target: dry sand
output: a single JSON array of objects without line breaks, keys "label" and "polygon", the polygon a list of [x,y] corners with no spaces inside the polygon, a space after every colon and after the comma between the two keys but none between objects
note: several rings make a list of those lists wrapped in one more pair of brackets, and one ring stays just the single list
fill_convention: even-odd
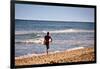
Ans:
[{"label": "dry sand", "polygon": [[62,52],[58,52],[46,55],[47,54],[35,56],[24,57],[26,58],[22,57],[24,58],[19,58],[15,59],[15,64],[16,66],[23,65],[28,65],[43,64],[47,64],[62,63],[76,62],[85,61],[94,61],[95,60],[94,57],[95,59],[94,52],[94,48],[80,48],[82,49],[71,50]]}]

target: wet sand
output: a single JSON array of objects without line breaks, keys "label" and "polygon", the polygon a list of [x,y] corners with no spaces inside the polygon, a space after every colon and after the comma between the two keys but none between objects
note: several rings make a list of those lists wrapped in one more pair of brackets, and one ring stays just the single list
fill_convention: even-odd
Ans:
[{"label": "wet sand", "polygon": [[72,50],[67,50],[62,52],[50,53],[48,55],[46,54],[35,56],[34,55],[32,56],[23,57],[17,58],[15,60],[15,64],[16,66],[23,65],[28,65],[43,64],[48,64],[63,63],[77,62],[84,61],[94,61],[95,60],[94,57],[94,48],[82,48],[78,49]]}]

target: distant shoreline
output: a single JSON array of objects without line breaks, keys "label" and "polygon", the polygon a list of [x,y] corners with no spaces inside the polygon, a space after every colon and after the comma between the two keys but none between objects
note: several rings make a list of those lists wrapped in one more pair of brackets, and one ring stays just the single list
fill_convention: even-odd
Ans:
[{"label": "distant shoreline", "polygon": [[15,64],[16,66],[23,65],[28,65],[43,64],[47,64],[62,63],[74,62],[87,61],[94,61],[95,60],[94,57],[95,59],[94,52],[94,48],[79,48],[71,50],[67,51],[69,50],[62,52],[58,52],[50,54],[50,52],[47,56],[46,54],[35,56],[34,55],[25,57],[17,58],[15,60]]}]

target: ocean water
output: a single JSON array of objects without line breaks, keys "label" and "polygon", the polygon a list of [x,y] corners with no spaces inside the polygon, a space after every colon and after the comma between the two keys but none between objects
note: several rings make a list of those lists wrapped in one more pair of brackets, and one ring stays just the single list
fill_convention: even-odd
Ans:
[{"label": "ocean water", "polygon": [[64,51],[72,48],[83,47],[93,47],[94,45],[94,23],[90,22],[67,22],[59,21],[61,22],[55,21],[45,21],[29,20],[17,20],[16,18],[15,23],[15,56],[17,57],[25,55],[34,54],[41,54],[46,52],[46,47],[47,46],[43,45],[43,39],[47,32],[50,32],[50,36],[52,37],[53,41],[54,42],[50,43],[50,47],[49,52]]}]

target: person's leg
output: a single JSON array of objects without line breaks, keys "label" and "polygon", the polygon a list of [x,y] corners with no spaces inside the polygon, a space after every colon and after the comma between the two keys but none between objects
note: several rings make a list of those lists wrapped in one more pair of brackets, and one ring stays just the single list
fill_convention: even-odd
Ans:
[{"label": "person's leg", "polygon": [[47,55],[48,55],[49,43],[47,41],[46,45],[47,51],[46,49]]},{"label": "person's leg", "polygon": [[48,56],[48,44],[47,46],[47,50],[46,51]]},{"label": "person's leg", "polygon": [[48,48],[47,50],[47,56],[48,54]]}]

